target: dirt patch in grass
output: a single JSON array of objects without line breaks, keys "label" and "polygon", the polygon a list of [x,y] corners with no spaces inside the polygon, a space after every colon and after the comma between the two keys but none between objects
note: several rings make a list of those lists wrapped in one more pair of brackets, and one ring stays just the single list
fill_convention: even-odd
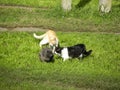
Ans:
[{"label": "dirt patch in grass", "polygon": [[[12,32],[16,31],[25,32],[23,31],[28,32],[40,32],[38,31],[43,32],[44,32],[50,29],[46,29],[38,27],[0,27],[0,32],[10,31],[14,31]],[[94,33],[108,34],[120,34],[120,33],[106,32],[94,32]],[[66,32],[74,32],[72,31],[63,31]],[[57,31],[64,32],[59,30],[54,30],[55,31]],[[76,32],[78,31],[73,31]],[[80,32],[79,30],[78,32]],[[82,31],[81,30],[81,32],[82,32]],[[92,32],[92,33],[93,33],[93,32]]]},{"label": "dirt patch in grass", "polygon": [[34,27],[14,27],[16,28],[9,27],[11,28],[0,27],[0,31],[26,31],[30,32],[37,31],[47,31],[49,29],[45,29]]},{"label": "dirt patch in grass", "polygon": [[0,5],[0,8],[16,8],[29,10],[37,9],[46,10],[50,9],[51,8],[45,7],[34,7],[30,6],[18,5]]}]

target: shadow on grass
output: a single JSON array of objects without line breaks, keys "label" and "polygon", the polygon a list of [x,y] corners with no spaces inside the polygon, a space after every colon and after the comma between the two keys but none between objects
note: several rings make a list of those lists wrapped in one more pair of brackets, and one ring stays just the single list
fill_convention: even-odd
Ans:
[{"label": "shadow on grass", "polygon": [[81,8],[88,4],[91,0],[80,0],[78,4],[77,3],[76,8]]},{"label": "shadow on grass", "polygon": [[111,6],[115,8],[120,8],[120,4],[116,5]]}]

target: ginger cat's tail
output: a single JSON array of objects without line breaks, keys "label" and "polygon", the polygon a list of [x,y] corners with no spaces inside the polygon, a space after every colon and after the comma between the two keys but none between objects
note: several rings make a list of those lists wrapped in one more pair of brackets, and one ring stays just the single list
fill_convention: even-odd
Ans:
[{"label": "ginger cat's tail", "polygon": [[44,38],[46,34],[41,35],[39,36],[34,33],[33,32],[33,36],[37,39],[41,39]]}]

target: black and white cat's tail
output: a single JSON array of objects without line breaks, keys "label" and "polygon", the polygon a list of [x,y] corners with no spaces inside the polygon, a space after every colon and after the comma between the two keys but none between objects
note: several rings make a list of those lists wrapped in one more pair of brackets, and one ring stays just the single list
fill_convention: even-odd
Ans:
[{"label": "black and white cat's tail", "polygon": [[92,50],[88,50],[90,51],[86,51],[83,53],[85,57],[88,56],[92,53]]}]

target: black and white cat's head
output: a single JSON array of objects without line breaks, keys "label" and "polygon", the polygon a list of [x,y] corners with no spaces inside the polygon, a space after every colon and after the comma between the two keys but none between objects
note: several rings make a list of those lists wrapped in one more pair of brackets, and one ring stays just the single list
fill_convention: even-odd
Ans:
[{"label": "black and white cat's head", "polygon": [[57,55],[61,56],[61,54],[63,47],[56,47],[55,50],[55,54],[57,54]]}]

